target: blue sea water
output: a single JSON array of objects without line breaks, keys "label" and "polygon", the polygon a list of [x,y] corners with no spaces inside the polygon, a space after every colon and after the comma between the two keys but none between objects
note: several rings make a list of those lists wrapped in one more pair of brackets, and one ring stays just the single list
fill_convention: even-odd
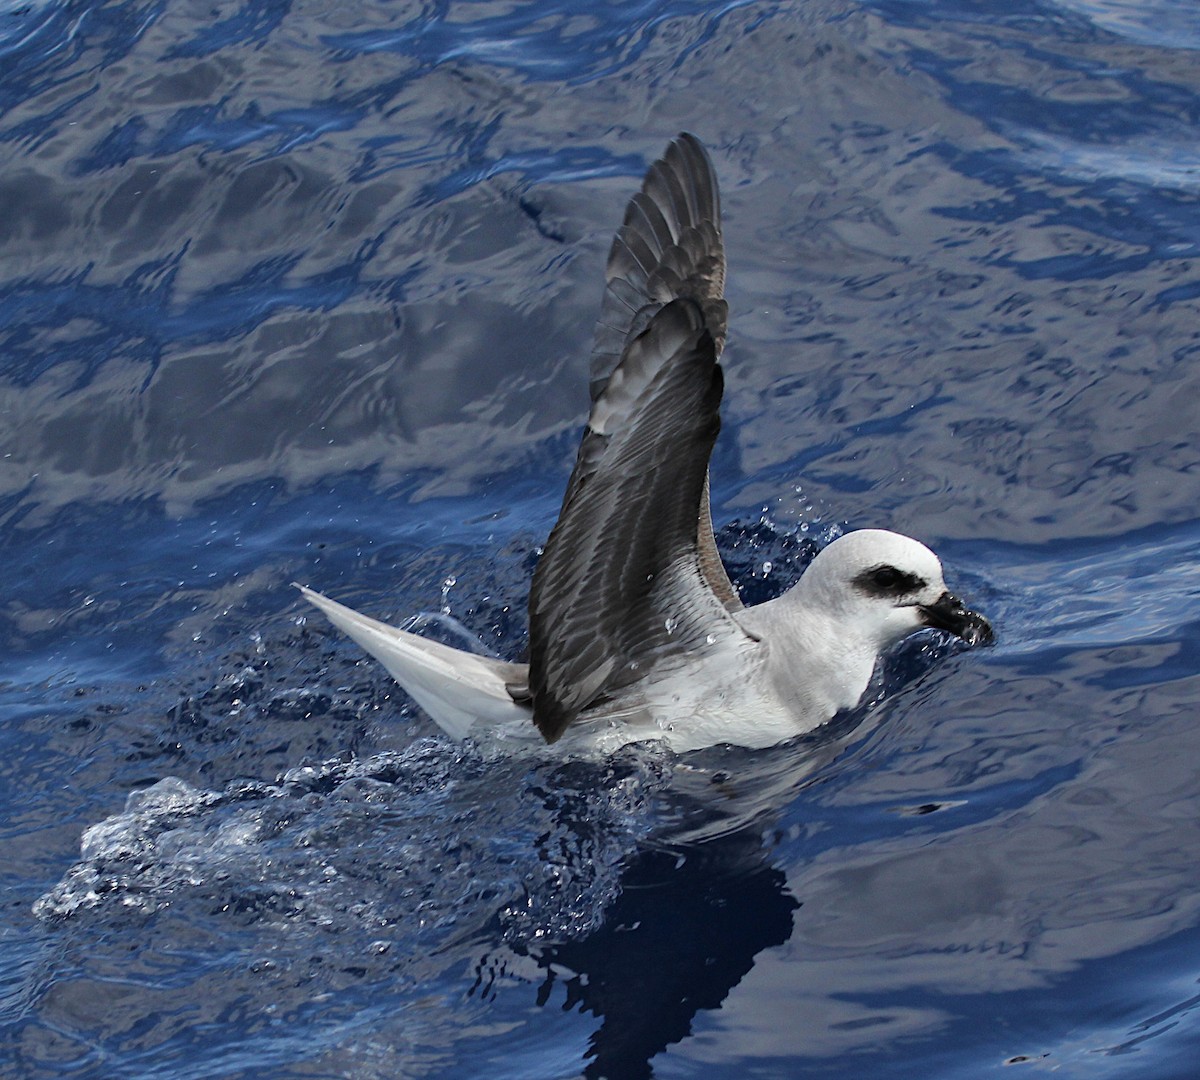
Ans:
[{"label": "blue sea water", "polygon": [[[851,1077],[967,1080],[998,1075],[1183,1080],[1200,1075],[1200,326],[1200,18],[1191,0],[866,0],[639,2],[31,2],[0,1],[0,932],[0,1075],[16,1077]],[[837,530],[879,525],[918,535],[942,554],[951,583],[995,621],[998,645],[969,652],[920,636],[889,657],[866,704],[813,737],[763,753],[716,749],[680,759],[649,743],[599,762],[504,758],[445,740],[378,669],[297,600],[295,579],[393,622],[427,611],[430,632],[447,632],[447,614],[497,655],[520,655],[530,571],[556,513],[586,405],[586,363],[609,239],[647,164],[684,128],[707,141],[723,184],[731,314],[724,429],[712,463],[718,543],[747,598],[775,596]]]}]

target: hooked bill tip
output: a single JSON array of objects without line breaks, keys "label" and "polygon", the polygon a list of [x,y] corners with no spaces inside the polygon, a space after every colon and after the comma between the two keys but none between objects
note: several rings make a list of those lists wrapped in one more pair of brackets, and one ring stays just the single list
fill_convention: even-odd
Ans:
[{"label": "hooked bill tip", "polygon": [[932,627],[943,629],[953,634],[969,646],[986,645],[994,641],[995,635],[990,623],[983,615],[969,609],[956,597],[946,592],[936,603],[923,606],[921,610],[926,624]]}]

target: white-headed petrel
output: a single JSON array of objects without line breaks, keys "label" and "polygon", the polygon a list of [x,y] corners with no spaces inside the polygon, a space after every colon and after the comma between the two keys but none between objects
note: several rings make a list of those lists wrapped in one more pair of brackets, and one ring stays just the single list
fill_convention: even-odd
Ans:
[{"label": "white-headed petrel", "polygon": [[383,624],[303,587],[303,594],[384,667],[447,734],[462,739],[478,725],[501,726],[505,734],[606,750],[647,738],[664,739],[677,753],[723,743],[765,747],[809,731],[858,702],[884,649],[924,627],[939,627],[974,645],[992,639],[989,623],[947,591],[938,557],[915,539],[878,529],[849,532],[823,548],[793,588],[767,603],[744,608],[726,574],[714,545],[708,494],[708,464],[717,433],[724,378],[718,360],[726,334],[725,271],[717,181],[708,155],[694,135],[680,134],[648,171],[613,242],[591,368],[591,411],[560,512],[534,573],[529,604],[529,664],[508,663],[461,651]]}]

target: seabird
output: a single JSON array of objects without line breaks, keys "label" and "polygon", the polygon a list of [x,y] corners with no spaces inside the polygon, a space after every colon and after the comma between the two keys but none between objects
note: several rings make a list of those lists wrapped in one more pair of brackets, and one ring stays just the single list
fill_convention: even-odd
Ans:
[{"label": "seabird", "polygon": [[713,539],[707,469],[718,430],[724,376],[718,360],[726,335],[725,270],[717,181],[711,161],[698,138],[684,132],[671,142],[630,202],[608,258],[604,299],[591,362],[591,411],[559,514],[533,576],[529,607],[529,664],[508,663],[455,649],[374,620],[300,585],[303,594],[382,665],[444,732],[459,740],[486,727],[500,735],[607,750],[642,739],[661,738],[677,753],[724,743],[759,749],[810,731],[860,700],[881,652],[924,627],[942,628],[971,645],[992,640],[990,624],[947,590],[940,561],[928,547],[904,535],[872,529],[849,532],[825,547],[790,591],[759,606],[744,607],[724,570]]}]

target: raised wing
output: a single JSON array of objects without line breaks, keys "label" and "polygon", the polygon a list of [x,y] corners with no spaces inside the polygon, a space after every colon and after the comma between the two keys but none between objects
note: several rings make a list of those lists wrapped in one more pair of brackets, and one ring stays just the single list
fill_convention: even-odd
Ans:
[{"label": "raised wing", "polygon": [[696,522],[706,483],[708,462],[718,430],[723,381],[715,340],[701,306],[690,299],[676,299],[659,308],[629,344],[593,405],[559,519],[534,574],[530,603],[530,686],[535,722],[547,741],[554,741],[581,712],[644,677],[655,662],[670,654],[694,653],[742,632],[701,572]]},{"label": "raised wing", "polygon": [[[632,198],[611,247],[606,270],[606,287],[590,365],[592,400],[599,398],[629,342],[645,329],[657,312],[674,299],[687,299],[699,306],[719,359],[726,336],[727,305],[724,300],[725,261],[721,229],[719,189],[711,161],[699,139],[684,132],[669,144],[663,156],[648,169],[641,191]],[[697,510],[697,541],[702,575],[729,611],[743,607],[726,573],[714,543],[707,481]]]}]

